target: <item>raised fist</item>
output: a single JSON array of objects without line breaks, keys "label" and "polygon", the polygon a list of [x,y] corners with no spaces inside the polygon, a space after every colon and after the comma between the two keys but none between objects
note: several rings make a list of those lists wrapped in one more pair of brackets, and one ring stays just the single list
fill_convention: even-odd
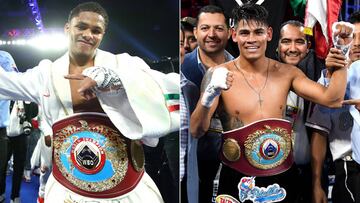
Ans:
[{"label": "raised fist", "polygon": [[221,67],[215,69],[210,76],[211,78],[209,84],[207,85],[201,100],[201,104],[206,107],[210,108],[214,101],[216,97],[220,95],[222,90],[226,90],[230,88],[232,84],[233,78],[233,73],[227,69],[223,67]]}]

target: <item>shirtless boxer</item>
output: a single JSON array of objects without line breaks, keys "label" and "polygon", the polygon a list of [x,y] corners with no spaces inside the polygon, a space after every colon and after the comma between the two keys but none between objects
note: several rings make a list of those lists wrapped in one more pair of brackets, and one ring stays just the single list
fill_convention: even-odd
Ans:
[{"label": "shirtless boxer", "polygon": [[[340,68],[335,71],[328,89],[310,80],[296,67],[278,62],[265,56],[266,44],[272,37],[272,29],[267,22],[268,14],[264,7],[254,4],[245,4],[233,11],[235,26],[232,38],[237,43],[240,51],[240,56],[234,60],[218,66],[207,72],[202,85],[202,94],[196,108],[191,117],[191,134],[200,138],[208,128],[211,116],[217,110],[220,115],[224,130],[223,135],[224,139],[222,151],[220,155],[225,166],[221,172],[219,190],[219,194],[227,194],[238,198],[243,202],[248,200],[253,201],[257,198],[268,198],[268,201],[277,201],[292,202],[296,191],[289,182],[294,171],[291,167],[293,162],[292,153],[291,123],[282,120],[287,96],[290,90],[294,91],[297,95],[314,102],[331,107],[339,107],[345,92],[346,80],[346,68]],[[347,29],[341,29],[341,32],[351,32]]]}]

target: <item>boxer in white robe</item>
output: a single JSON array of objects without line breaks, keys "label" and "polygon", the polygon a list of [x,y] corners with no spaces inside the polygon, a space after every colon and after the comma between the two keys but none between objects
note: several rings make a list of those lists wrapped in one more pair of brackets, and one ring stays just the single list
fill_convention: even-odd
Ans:
[{"label": "boxer in white robe", "polygon": [[[150,69],[143,60],[137,57],[132,57],[127,54],[116,55],[97,49],[105,32],[107,21],[107,16],[105,11],[95,3],[85,3],[79,5],[70,13],[69,20],[65,27],[65,31],[69,36],[69,52],[53,62],[46,60],[41,61],[38,66],[28,70],[24,73],[8,73],[0,70],[0,99],[25,100],[38,103],[48,124],[52,126],[55,122],[78,112],[104,112],[124,137],[133,140],[141,140],[144,144],[156,145],[159,137],[178,130],[179,126],[178,97],[168,97],[168,95],[178,95],[178,89],[179,79],[178,74],[164,74]],[[110,198],[93,198],[77,194],[63,185],[51,175],[46,186],[45,202],[138,202],[163,202],[162,198],[155,184],[145,172],[137,186],[125,194]]]}]

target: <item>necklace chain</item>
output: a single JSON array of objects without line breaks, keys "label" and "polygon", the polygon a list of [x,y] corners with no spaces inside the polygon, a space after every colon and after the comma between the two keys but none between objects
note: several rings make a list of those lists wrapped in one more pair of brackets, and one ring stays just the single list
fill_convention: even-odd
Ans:
[{"label": "necklace chain", "polygon": [[250,88],[258,95],[258,101],[261,108],[262,106],[263,99],[261,97],[261,93],[264,89],[266,86],[268,78],[269,72],[269,65],[270,61],[268,58],[267,72],[265,82],[262,88],[258,91],[251,85],[245,76],[245,75],[241,69],[239,68],[235,62],[235,59],[233,62],[237,70],[241,73],[245,80],[245,81]]}]

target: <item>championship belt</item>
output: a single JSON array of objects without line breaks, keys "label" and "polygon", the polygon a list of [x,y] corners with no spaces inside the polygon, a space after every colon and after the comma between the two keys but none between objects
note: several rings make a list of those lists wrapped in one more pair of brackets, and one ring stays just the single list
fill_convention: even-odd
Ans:
[{"label": "championship belt", "polygon": [[223,163],[232,168],[248,176],[270,176],[282,173],[290,168],[293,164],[292,143],[291,132],[292,134],[292,127],[291,122],[281,119],[265,119],[250,124],[241,128],[229,131],[223,133],[223,140],[222,149],[220,153],[220,157]]},{"label": "championship belt", "polygon": [[53,126],[53,174],[56,180],[64,186],[74,192],[83,196],[94,198],[110,198],[123,195],[135,188],[144,173],[144,155],[142,145],[139,141],[133,141],[123,136],[112,123],[108,117],[104,114],[98,113],[79,113],[56,122]]}]

